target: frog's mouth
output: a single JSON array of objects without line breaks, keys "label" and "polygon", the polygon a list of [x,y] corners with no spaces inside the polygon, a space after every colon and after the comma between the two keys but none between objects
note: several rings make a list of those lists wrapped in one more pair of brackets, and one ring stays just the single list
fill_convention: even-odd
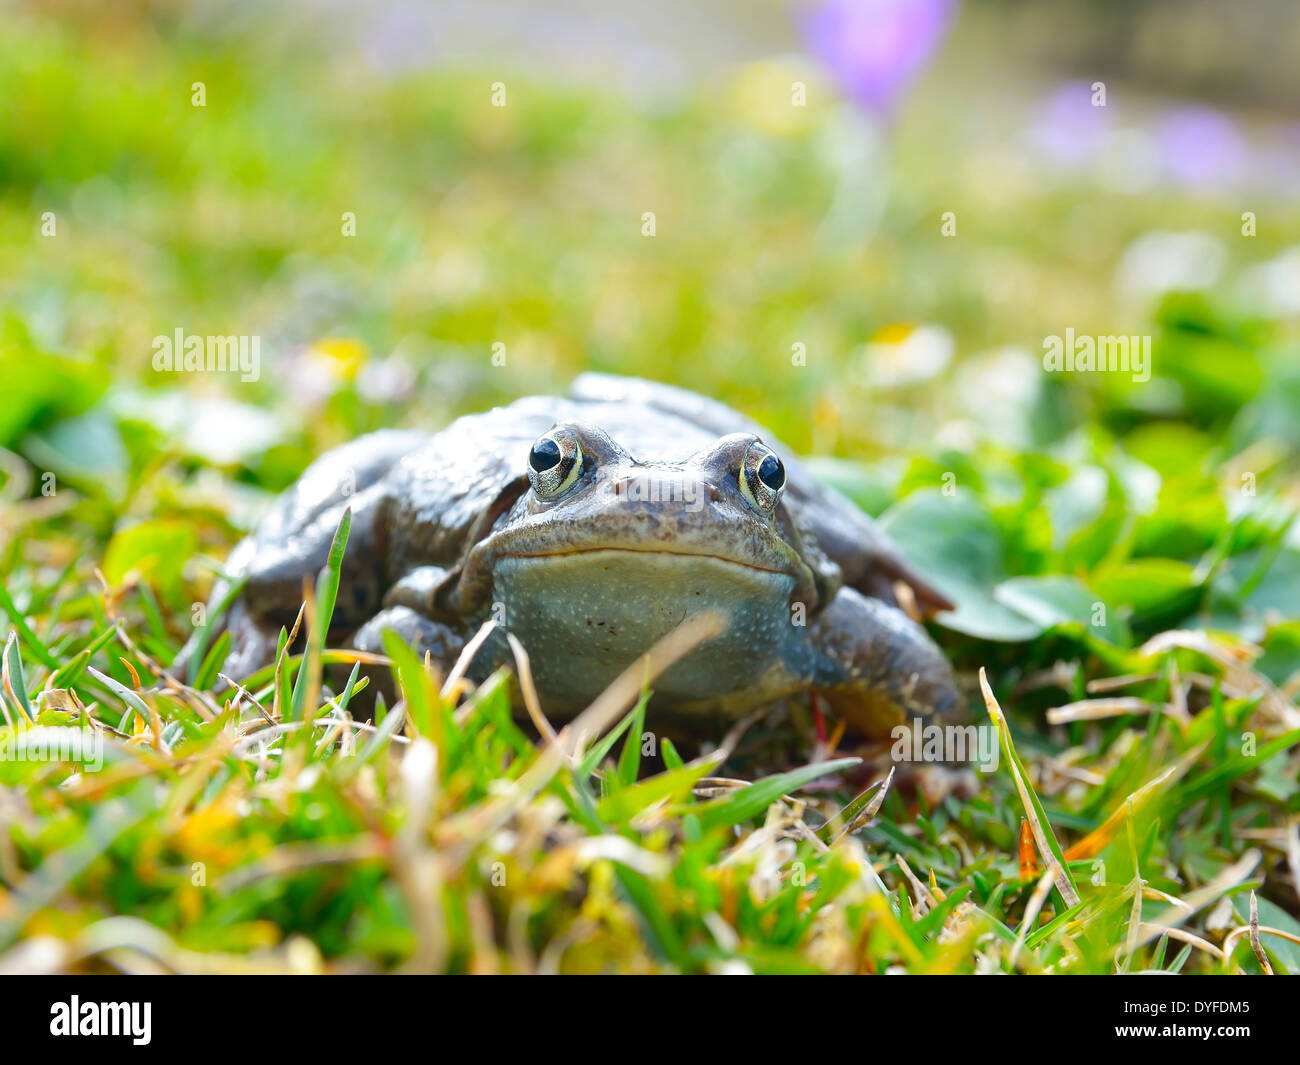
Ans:
[{"label": "frog's mouth", "polygon": [[[670,546],[639,547],[630,546],[612,547],[579,547],[568,550],[531,553],[513,552],[502,556],[497,565],[506,560],[572,559],[576,556],[596,555],[617,557],[624,554],[657,556],[668,559],[708,559],[724,564],[765,573],[785,573],[785,571],[715,554],[688,550],[674,550]],[[601,565],[602,571],[608,567]]]},{"label": "frog's mouth", "polygon": [[729,623],[722,634],[700,646],[659,679],[655,689],[662,695],[694,700],[733,691],[749,683],[776,659],[792,625],[791,596],[797,582],[794,575],[708,554],[626,548],[585,548],[559,553],[502,556],[493,568],[493,599],[504,610],[504,625],[527,647],[542,698],[560,706],[585,704],[637,657],[692,614],[710,608],[720,611]]}]

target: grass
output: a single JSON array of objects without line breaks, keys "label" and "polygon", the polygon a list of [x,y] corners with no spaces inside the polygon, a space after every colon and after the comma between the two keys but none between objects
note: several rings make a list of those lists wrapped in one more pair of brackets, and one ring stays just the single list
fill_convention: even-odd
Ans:
[{"label": "grass", "polygon": [[[308,652],[295,660],[283,651],[265,683],[221,694],[166,679],[158,662],[133,642],[120,607],[144,585],[97,597],[108,626],[87,641],[45,640],[27,625],[13,630],[3,654],[7,757],[0,762],[8,810],[0,933],[0,970],[69,969],[148,971],[733,971],[930,972],[1295,971],[1300,923],[1255,893],[1297,847],[1271,816],[1264,768],[1300,742],[1295,710],[1228,650],[1181,633],[1137,651],[1150,669],[1132,685],[1148,692],[1146,726],[1025,762],[991,687],[984,694],[1002,743],[1002,771],[974,798],[904,799],[883,780],[851,804],[845,777],[861,759],[841,756],[748,782],[715,775],[725,760],[747,761],[738,727],[720,748],[685,762],[672,741],[646,730],[645,680],[716,628],[715,618],[697,618],[671,635],[579,718],[546,740],[531,739],[514,718],[506,670],[473,688],[458,669],[444,679],[395,642],[389,653],[401,700],[364,723],[347,712],[358,673],[337,697],[322,697],[322,633],[327,628],[348,530],[346,520],[304,613]],[[102,769],[88,773],[52,741],[88,729],[101,745]],[[1251,754],[1215,751],[1218,716],[1258,737]],[[1190,651],[1203,657],[1207,693],[1176,679],[1177,661]],[[104,654],[130,676],[125,684],[93,667],[54,670],[40,662],[80,662]],[[1223,685],[1255,681],[1248,697],[1224,699]],[[1162,713],[1170,695],[1197,712]]]},{"label": "grass", "polygon": [[[872,178],[890,189],[876,228],[828,240],[825,218],[847,181],[838,158],[847,112],[806,61],[752,64],[692,93],[641,106],[610,92],[474,70],[377,74],[268,18],[214,38],[140,6],[104,29],[21,8],[1,40],[0,237],[0,637],[4,642],[0,782],[0,970],[361,971],[1300,972],[1300,550],[1294,533],[1300,451],[1297,318],[1258,299],[1260,269],[1280,270],[1300,236],[1296,204],[1251,191],[1260,237],[1241,238],[1237,198],[1187,190],[1117,191],[1089,175],[1038,168],[1023,140],[1033,91],[997,97],[996,81],[930,78],[909,103]],[[763,422],[887,528],[914,564],[959,604],[933,627],[978,717],[1000,741],[996,772],[903,772],[799,702],[701,739],[674,732],[645,701],[641,668],[565,729],[528,695],[526,655],[480,686],[435,674],[398,642],[371,663],[392,670],[399,698],[365,722],[349,710],[363,675],[331,691],[323,667],[350,659],[325,641],[339,554],[304,595],[305,649],[230,687],[209,590],[222,559],[270,499],[329,446],[385,424],[435,428],[457,413],[523,394],[557,390],[589,368],[644,374],[718,396]],[[1220,242],[1224,274],[1207,288],[1140,295],[1115,286],[1134,240],[1192,229]],[[264,375],[248,383],[152,372],[150,338],[176,330],[263,337]],[[1041,373],[1040,343],[1066,330],[1153,336],[1152,379]],[[195,630],[203,634],[183,683],[160,675]],[[806,113],[779,112],[793,75],[814,87]],[[96,769],[68,745],[87,728],[104,746]],[[1111,98],[1137,123],[1148,106],[1114,85]],[[506,76],[512,104],[493,112],[486,86]],[[991,184],[988,169],[1013,150],[1022,168]],[[937,219],[956,209],[960,237],[941,239]],[[207,108],[189,105],[194,80],[208,84]],[[641,237],[641,213],[654,209],[657,237]],[[339,233],[343,211],[357,213],[357,237]],[[58,236],[40,235],[45,210],[58,216]]]}]

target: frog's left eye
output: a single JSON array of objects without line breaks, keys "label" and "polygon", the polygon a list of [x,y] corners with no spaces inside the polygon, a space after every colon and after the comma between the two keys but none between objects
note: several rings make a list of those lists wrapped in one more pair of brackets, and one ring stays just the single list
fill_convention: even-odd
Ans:
[{"label": "frog's left eye", "polygon": [[583,458],[581,448],[575,435],[565,427],[556,427],[536,441],[528,456],[528,476],[534,491],[540,500],[552,500],[564,493],[574,482],[581,473]]},{"label": "frog's left eye", "polygon": [[746,451],[738,476],[739,485],[743,498],[763,514],[770,514],[775,508],[786,482],[786,473],[784,465],[776,454],[759,441],[755,441]]}]

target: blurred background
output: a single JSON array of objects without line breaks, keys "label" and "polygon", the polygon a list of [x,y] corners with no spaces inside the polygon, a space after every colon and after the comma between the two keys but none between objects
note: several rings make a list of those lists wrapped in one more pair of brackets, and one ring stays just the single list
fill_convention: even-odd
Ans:
[{"label": "blurred background", "polygon": [[[183,0],[8,2],[0,4],[0,443],[3,471],[0,562],[19,605],[43,598],[36,574],[101,567],[110,584],[142,575],[172,610],[183,612],[209,579],[191,556],[221,557],[276,492],[326,447],[382,425],[440,426],[456,414],[528,393],[561,390],[585,368],[644,375],[719,397],[765,423],[892,530],[907,552],[959,598],[953,638],[1024,640],[1051,630],[1101,653],[1188,618],[1261,642],[1278,684],[1300,670],[1300,550],[1291,526],[1300,417],[1300,8],[1291,2],[894,0],[493,3]],[[1044,338],[1067,331],[1153,337],[1151,380],[1120,374],[1044,374]],[[260,379],[153,371],[154,336],[259,336]]]}]

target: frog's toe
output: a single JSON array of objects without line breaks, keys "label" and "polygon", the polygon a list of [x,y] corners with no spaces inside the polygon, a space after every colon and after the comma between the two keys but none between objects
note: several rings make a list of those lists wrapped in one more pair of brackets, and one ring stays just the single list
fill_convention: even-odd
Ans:
[{"label": "frog's toe", "polygon": [[391,630],[413,647],[422,658],[427,653],[442,669],[455,662],[464,644],[463,638],[449,627],[434,621],[406,606],[393,606],[381,611],[364,624],[354,635],[351,642],[356,649],[377,654],[384,654],[383,633]]},{"label": "frog's toe", "polygon": [[921,719],[962,720],[967,711],[956,687],[948,661],[923,628],[897,608],[844,587],[809,632],[817,659],[811,686],[828,701],[834,713],[864,735],[873,738],[887,738],[895,727]]}]

